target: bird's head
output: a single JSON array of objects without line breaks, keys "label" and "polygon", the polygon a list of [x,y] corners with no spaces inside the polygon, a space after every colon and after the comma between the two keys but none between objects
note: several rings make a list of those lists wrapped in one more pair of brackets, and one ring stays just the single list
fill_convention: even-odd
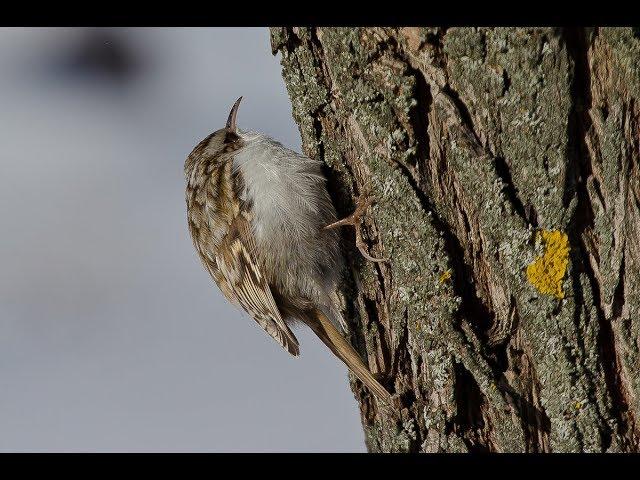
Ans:
[{"label": "bird's head", "polygon": [[205,159],[216,163],[225,159],[227,155],[240,149],[244,144],[243,140],[237,127],[237,114],[239,105],[243,97],[239,97],[231,108],[225,127],[214,132],[202,140],[193,150],[185,163],[185,173],[191,170],[199,159]]}]

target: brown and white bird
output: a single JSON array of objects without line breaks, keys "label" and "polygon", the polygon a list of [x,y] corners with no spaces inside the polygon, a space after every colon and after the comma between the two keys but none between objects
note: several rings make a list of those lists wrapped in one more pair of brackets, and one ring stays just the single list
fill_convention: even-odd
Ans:
[{"label": "brown and white bird", "polygon": [[309,326],[329,348],[379,398],[390,405],[390,394],[373,376],[358,354],[340,332],[346,325],[338,305],[337,294],[344,265],[336,227],[349,224],[356,226],[356,242],[362,253],[370,260],[381,261],[368,255],[360,234],[360,218],[371,201],[361,201],[353,215],[336,222],[336,212],[326,188],[326,179],[321,170],[322,162],[290,150],[265,135],[237,129],[236,118],[241,96],[233,106],[225,128],[216,131],[205,138],[192,151],[185,162],[186,196],[189,229],[196,249],[204,265],[228,300],[241,307],[272,337],[293,356],[299,355],[299,344],[289,326],[297,320]]}]

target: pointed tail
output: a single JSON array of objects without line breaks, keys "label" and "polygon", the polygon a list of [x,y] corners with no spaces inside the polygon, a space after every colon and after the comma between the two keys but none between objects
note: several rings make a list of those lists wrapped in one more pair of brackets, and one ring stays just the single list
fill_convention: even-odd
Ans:
[{"label": "pointed tail", "polygon": [[391,394],[376,380],[353,347],[342,335],[333,323],[319,310],[315,310],[313,319],[309,323],[309,325],[320,339],[325,343],[337,357],[341,359],[354,374],[381,400],[391,406]]}]

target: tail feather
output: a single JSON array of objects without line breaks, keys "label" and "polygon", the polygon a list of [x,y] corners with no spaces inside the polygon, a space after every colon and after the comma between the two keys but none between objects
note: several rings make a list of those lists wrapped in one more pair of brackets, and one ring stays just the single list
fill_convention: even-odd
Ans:
[{"label": "tail feather", "polygon": [[376,380],[353,347],[342,335],[333,323],[319,310],[314,311],[315,317],[309,322],[310,326],[316,334],[335,355],[342,360],[353,373],[381,400],[392,406],[390,393]]}]

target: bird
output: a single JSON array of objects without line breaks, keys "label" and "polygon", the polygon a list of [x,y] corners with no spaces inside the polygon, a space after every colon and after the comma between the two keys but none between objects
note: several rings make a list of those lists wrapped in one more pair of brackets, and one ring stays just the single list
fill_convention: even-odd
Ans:
[{"label": "bird", "polygon": [[323,161],[292,151],[267,135],[237,128],[237,113],[242,97],[231,108],[225,127],[210,134],[197,144],[184,163],[188,228],[195,248],[202,263],[228,301],[242,308],[285,350],[295,357],[300,353],[299,343],[291,328],[301,323],[308,326],[319,338],[379,400],[391,406],[391,394],[379,382],[344,335],[346,324],[341,311],[338,294],[344,266],[338,227],[351,224],[356,230],[356,246],[368,260],[376,262],[388,261],[368,255],[360,230],[362,218],[373,199],[363,196],[358,199],[356,210],[349,216],[339,221],[326,185],[327,179],[322,170]]}]

